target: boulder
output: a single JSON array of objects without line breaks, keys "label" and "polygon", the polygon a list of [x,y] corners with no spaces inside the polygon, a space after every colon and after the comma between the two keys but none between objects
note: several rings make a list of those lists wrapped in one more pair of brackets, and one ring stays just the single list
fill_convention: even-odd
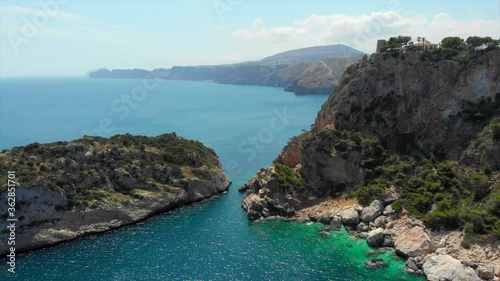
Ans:
[{"label": "boulder", "polygon": [[340,230],[342,225],[341,218],[340,216],[335,215],[332,219],[329,224],[330,228],[336,230]]},{"label": "boulder", "polygon": [[418,267],[416,262],[415,262],[414,258],[409,258],[405,263],[405,271],[411,274],[419,276],[425,275],[421,268]]},{"label": "boulder", "polygon": [[321,215],[317,217],[317,221],[323,224],[328,224],[330,223],[332,219],[332,215],[328,213],[325,213],[321,214]]},{"label": "boulder", "polygon": [[393,208],[389,205],[385,207],[383,211],[383,215],[386,216],[391,216],[395,214],[395,212]]},{"label": "boulder", "polygon": [[493,269],[483,266],[479,266],[477,269],[477,273],[480,278],[487,280],[493,279],[494,278],[494,274]]},{"label": "boulder", "polygon": [[494,265],[493,269],[495,276],[500,277],[500,264],[498,265]]},{"label": "boulder", "polygon": [[376,258],[366,261],[365,262],[365,266],[369,268],[376,268],[387,267],[388,265],[386,261],[382,259],[378,258]]},{"label": "boulder", "polygon": [[386,237],[382,243],[382,246],[387,247],[394,247],[395,244],[393,239],[391,238],[393,237]]},{"label": "boulder", "polygon": [[391,195],[388,195],[384,196],[381,200],[384,205],[388,205],[393,203],[398,199],[395,196],[390,194]]},{"label": "boulder", "polygon": [[374,223],[375,227],[380,228],[385,228],[386,226],[386,219],[387,217],[382,215],[378,217],[374,220]]},{"label": "boulder", "polygon": [[374,230],[373,230],[368,233],[367,239],[367,243],[371,246],[376,246],[381,245],[384,240],[383,228],[378,228]]},{"label": "boulder", "polygon": [[433,242],[426,233],[423,228],[417,226],[410,229],[404,232],[397,237],[395,241],[395,245],[396,253],[401,256],[406,257],[414,257],[428,254],[434,251],[436,248]]},{"label": "boulder", "polygon": [[327,237],[327,238],[331,236],[331,234],[329,232],[325,231],[319,231],[319,234],[322,236]]},{"label": "boulder", "polygon": [[349,208],[344,210],[340,213],[342,225],[343,224],[351,225],[354,224],[358,224],[359,222],[359,216],[357,211],[353,208]]},{"label": "boulder", "polygon": [[369,231],[369,226],[362,222],[358,224],[356,228],[357,231],[361,232],[365,232]]},{"label": "boulder", "polygon": [[362,212],[360,217],[363,222],[368,222],[372,221],[383,213],[384,207],[384,206],[382,202],[378,200],[374,200],[369,206],[364,208]]},{"label": "boulder", "polygon": [[423,267],[423,271],[426,276],[427,280],[432,281],[439,281],[443,280],[452,281],[479,281],[481,280],[474,270],[470,267],[462,263],[458,260],[448,255],[438,255],[430,258],[424,263]]}]

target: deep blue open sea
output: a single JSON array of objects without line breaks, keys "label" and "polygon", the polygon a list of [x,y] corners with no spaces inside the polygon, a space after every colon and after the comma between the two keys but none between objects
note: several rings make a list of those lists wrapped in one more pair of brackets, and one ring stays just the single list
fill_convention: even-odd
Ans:
[{"label": "deep blue open sea", "polygon": [[0,150],[36,142],[40,143],[81,138],[85,134],[109,136],[120,133],[128,133],[154,136],[172,131],[186,138],[199,140],[216,150],[233,185],[226,194],[158,216],[136,225],[66,243],[50,248],[21,255],[18,259],[15,277],[8,272],[5,262],[0,267],[0,280],[288,280],[422,280],[405,274],[402,270],[403,262],[394,257],[391,252],[378,256],[390,262],[390,267],[382,269],[365,269],[364,262],[370,249],[364,240],[352,240],[345,231],[335,232],[328,239],[318,234],[319,224],[289,223],[280,221],[251,223],[240,208],[241,195],[236,189],[262,167],[269,166],[290,137],[299,134],[302,129],[309,129],[327,96],[296,96],[279,88],[217,84],[206,82],[166,81],[145,83],[141,80],[94,80],[86,78],[1,78],[0,83]]}]

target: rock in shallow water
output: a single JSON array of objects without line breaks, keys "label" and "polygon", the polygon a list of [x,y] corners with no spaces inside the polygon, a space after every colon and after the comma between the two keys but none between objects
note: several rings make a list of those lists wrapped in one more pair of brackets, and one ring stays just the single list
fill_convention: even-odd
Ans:
[{"label": "rock in shallow water", "polygon": [[384,240],[383,228],[378,228],[374,230],[373,230],[368,233],[367,240],[368,245],[373,246],[377,246],[381,244]]},{"label": "rock in shallow water", "polygon": [[388,263],[384,260],[379,258],[375,258],[367,261],[365,261],[365,266],[369,268],[376,268],[387,267],[388,265]]},{"label": "rock in shallow water", "polygon": [[330,222],[329,227],[334,230],[340,230],[342,226],[341,219],[341,217],[336,215],[337,216],[334,216]]},{"label": "rock in shallow water", "polygon": [[350,209],[343,210],[341,213],[341,220],[342,224],[352,225],[353,224],[358,224],[359,222],[359,216],[357,211],[353,208],[348,208]]},{"label": "rock in shallow water", "polygon": [[410,258],[406,261],[405,266],[405,271],[411,274],[419,276],[423,276],[424,274],[423,270],[417,266],[417,264],[414,260],[414,258]]}]

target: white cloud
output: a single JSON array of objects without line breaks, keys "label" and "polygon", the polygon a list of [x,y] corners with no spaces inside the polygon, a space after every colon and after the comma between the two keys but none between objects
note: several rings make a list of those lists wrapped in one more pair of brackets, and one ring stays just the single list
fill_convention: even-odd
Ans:
[{"label": "white cloud", "polygon": [[446,13],[439,13],[430,18],[418,15],[409,17],[405,17],[394,11],[385,11],[362,15],[353,16],[342,14],[323,15],[313,14],[306,18],[297,20],[290,25],[274,27],[267,27],[262,18],[256,18],[253,22],[253,28],[236,30],[230,33],[232,37],[250,41],[260,42],[264,44],[279,45],[275,48],[290,49],[309,46],[341,43],[349,45],[366,52],[370,53],[374,51],[377,39],[386,38],[397,35],[409,35],[413,37],[423,36],[434,42],[438,42],[445,36],[459,36],[463,38],[474,35],[481,36],[491,36],[495,38],[500,37],[500,21],[496,20],[478,19],[462,20],[456,19]]},{"label": "white cloud", "polygon": [[99,24],[99,22],[79,15],[63,11],[64,10],[58,9],[49,10],[28,8],[19,6],[0,6],[0,13],[4,16],[9,15],[18,17],[22,15],[28,16],[28,20],[29,19],[36,16],[44,15],[51,18],[73,23],[94,25]]},{"label": "white cloud", "polygon": [[19,6],[0,6],[0,13],[2,16],[0,23],[0,33],[11,38],[15,36],[30,39],[36,37],[55,39],[63,39],[125,45],[132,45],[136,44],[136,39],[142,39],[146,36],[142,33],[133,31],[127,25],[115,25],[107,26],[100,22],[83,16],[67,12],[60,9],[55,9],[49,10],[28,8]]}]

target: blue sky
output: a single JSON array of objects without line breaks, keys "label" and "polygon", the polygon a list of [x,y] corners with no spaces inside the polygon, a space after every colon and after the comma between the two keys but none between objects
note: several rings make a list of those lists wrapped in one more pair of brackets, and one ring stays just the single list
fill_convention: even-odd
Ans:
[{"label": "blue sky", "polygon": [[500,37],[500,1],[491,0],[477,1],[405,1],[401,0],[375,1],[343,1],[225,0],[141,1],[137,0],[107,1],[40,0],[36,1],[0,1],[0,76],[39,76],[84,75],[86,71],[103,67],[112,68],[142,68],[151,69],[176,65],[218,64],[254,60],[286,50],[317,45],[324,45],[340,43],[347,44],[368,53],[374,52],[376,39],[402,34],[427,37],[431,41],[438,42],[442,37],[452,35],[465,37],[473,35]]}]

